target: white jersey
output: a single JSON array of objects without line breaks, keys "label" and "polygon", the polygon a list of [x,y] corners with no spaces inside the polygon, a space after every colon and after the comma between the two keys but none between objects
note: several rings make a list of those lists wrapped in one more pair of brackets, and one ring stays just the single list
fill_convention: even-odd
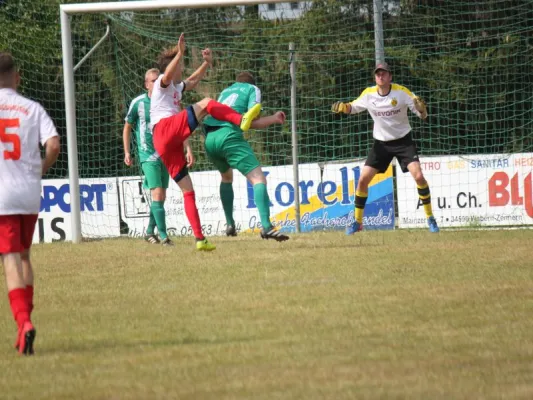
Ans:
[{"label": "white jersey", "polygon": [[181,111],[180,102],[185,86],[183,81],[175,85],[172,81],[168,87],[164,88],[161,86],[163,75],[162,73],[154,83],[151,99],[150,111],[151,127],[155,126],[161,119],[175,115]]},{"label": "white jersey", "polygon": [[407,114],[407,107],[420,118],[421,114],[415,108],[413,99],[415,95],[406,88],[397,84],[392,84],[390,92],[386,96],[379,95],[377,86],[366,88],[358,98],[350,103],[352,108],[351,114],[359,113],[367,109],[374,121],[373,135],[374,139],[382,141],[389,141],[399,139],[407,135],[411,130]]},{"label": "white jersey", "polygon": [[0,215],[33,214],[38,214],[40,209],[42,164],[39,142],[44,145],[48,139],[58,135],[55,127],[51,119],[40,104],[24,97],[11,89],[0,89]]}]

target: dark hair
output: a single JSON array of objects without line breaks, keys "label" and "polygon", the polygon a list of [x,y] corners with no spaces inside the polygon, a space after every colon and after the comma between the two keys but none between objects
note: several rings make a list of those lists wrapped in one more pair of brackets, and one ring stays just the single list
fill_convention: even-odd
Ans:
[{"label": "dark hair", "polygon": [[167,67],[177,54],[177,53],[178,52],[173,49],[166,49],[161,52],[159,56],[158,55],[157,63],[162,74],[163,73],[164,73]]},{"label": "dark hair", "polygon": [[10,74],[16,70],[16,67],[15,62],[11,54],[7,52],[0,52],[0,75],[5,75]]},{"label": "dark hair", "polygon": [[238,74],[236,78],[236,82],[247,83],[254,85],[255,85],[255,79],[253,75],[250,72],[244,71]]}]

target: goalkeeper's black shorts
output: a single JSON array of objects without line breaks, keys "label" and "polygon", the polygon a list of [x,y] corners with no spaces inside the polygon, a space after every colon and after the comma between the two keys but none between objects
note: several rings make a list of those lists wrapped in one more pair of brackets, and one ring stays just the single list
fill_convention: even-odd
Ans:
[{"label": "goalkeeper's black shorts", "polygon": [[381,173],[385,172],[394,157],[396,157],[403,173],[408,172],[407,166],[414,161],[420,161],[415,143],[410,132],[407,135],[399,139],[390,141],[383,141],[375,140],[366,160],[365,165],[375,168]]}]

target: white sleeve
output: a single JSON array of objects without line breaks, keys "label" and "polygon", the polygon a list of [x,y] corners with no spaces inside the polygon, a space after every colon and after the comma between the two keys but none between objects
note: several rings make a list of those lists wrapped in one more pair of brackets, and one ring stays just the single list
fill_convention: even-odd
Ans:
[{"label": "white sleeve", "polygon": [[186,85],[185,81],[182,81],[175,85],[177,91],[182,95],[182,94],[185,89]]},{"label": "white sleeve", "polygon": [[52,120],[43,107],[39,105],[39,133],[40,143],[44,146],[48,139],[58,135],[56,128]]},{"label": "white sleeve", "polygon": [[367,110],[367,97],[365,92],[363,92],[359,97],[351,102],[351,114],[354,114],[362,112],[366,110]]}]

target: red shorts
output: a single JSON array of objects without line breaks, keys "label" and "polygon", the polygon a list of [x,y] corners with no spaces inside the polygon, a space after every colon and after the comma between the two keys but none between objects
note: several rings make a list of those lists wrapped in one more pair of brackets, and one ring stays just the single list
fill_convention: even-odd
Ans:
[{"label": "red shorts", "polygon": [[0,215],[0,254],[11,253],[19,253],[30,248],[32,243],[33,235],[38,216],[37,214],[30,214],[26,215]]},{"label": "red shorts", "polygon": [[192,133],[189,127],[187,110],[183,110],[177,114],[160,120],[154,127],[153,138],[154,148],[160,156],[163,163],[166,167],[171,178],[174,179],[181,171],[187,163],[184,151],[183,143]]}]

